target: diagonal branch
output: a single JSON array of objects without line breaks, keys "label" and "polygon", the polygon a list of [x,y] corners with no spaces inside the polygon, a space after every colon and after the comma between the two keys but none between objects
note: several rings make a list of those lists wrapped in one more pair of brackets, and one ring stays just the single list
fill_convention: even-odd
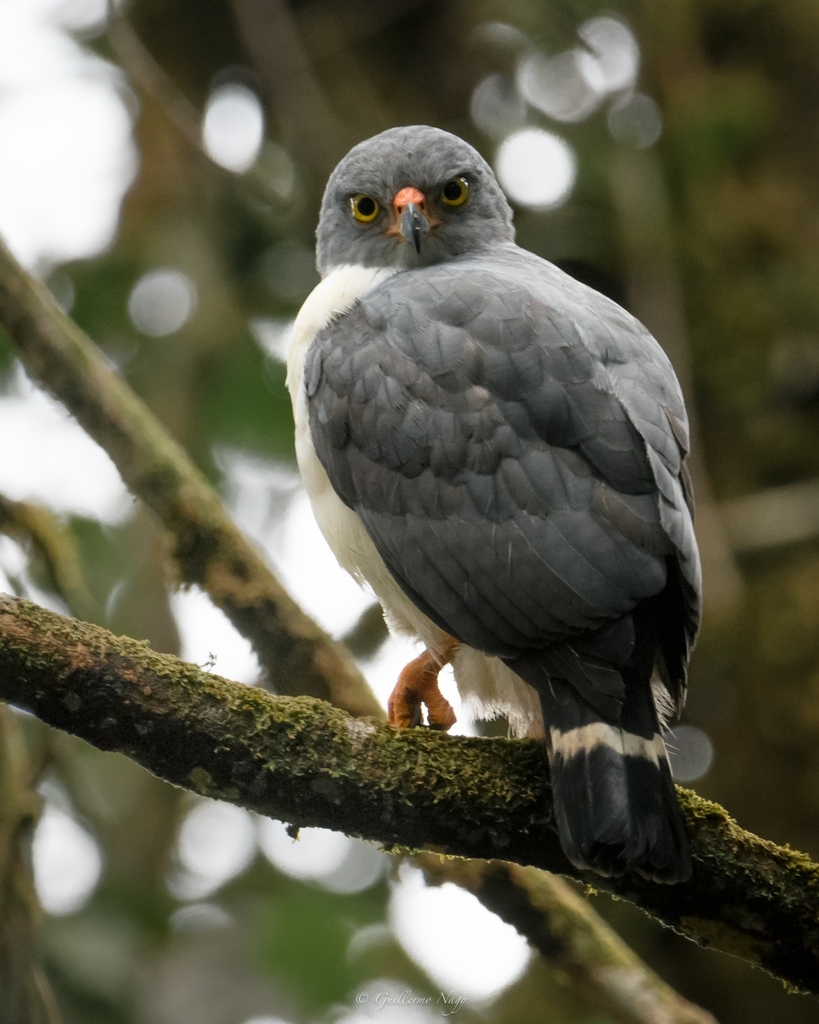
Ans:
[{"label": "diagonal branch", "polygon": [[238,186],[239,190],[266,205],[279,206],[283,198],[262,161],[258,160],[244,172],[239,173],[229,170],[213,160],[204,146],[202,131],[202,115],[179,89],[142,42],[122,9],[118,8],[112,0],[108,0],[108,40],[122,68],[141,93],[152,99],[170,122],[193,149],[226,181]]},{"label": "diagonal branch", "polygon": [[712,1015],[684,998],[655,974],[617,934],[595,913],[588,901],[557,875],[500,861],[487,862],[446,859],[427,854],[418,857],[428,882],[453,882],[474,893],[485,906],[511,925],[553,965],[567,975],[580,996],[622,1024],[718,1024]]},{"label": "diagonal branch", "polygon": [[231,4],[239,35],[264,86],[272,113],[283,138],[312,170],[315,180],[325,181],[338,160],[353,142],[344,125],[332,111],[314,74],[295,22],[286,0],[232,0]]},{"label": "diagonal branch", "polygon": [[81,618],[93,617],[94,602],[85,584],[77,542],[69,527],[47,508],[25,502],[14,501],[0,493],[0,532],[5,534],[23,543],[30,543],[41,558],[54,589],[66,602],[71,612]]},{"label": "diagonal branch", "polygon": [[581,875],[564,858],[554,829],[546,752],[538,741],[451,737],[429,730],[393,730],[309,698],[278,697],[220,679],[133,640],[51,613],[20,599],[0,596],[0,697],[103,749],[122,752],[168,782],[303,826],[317,825],[408,848],[432,847],[451,855],[505,860],[580,877],[625,898],[696,942],[739,956],[803,990],[819,993],[819,868],[804,855],[769,843],[739,828],[723,809],[684,789],[679,792],[696,868],[691,882],[667,887],[632,877],[616,880]]},{"label": "diagonal branch", "polygon": [[173,539],[173,552],[184,582],[201,585],[242,634],[251,641],[274,689],[283,692],[300,692],[326,699],[356,714],[380,714],[380,707],[353,663],[331,639],[300,609],[226,515],[218,495],[186,455],[85,334],[60,309],[45,286],[28,275],[0,239],[0,324],[11,336],[30,376],[63,403],[90,435],[108,452],[130,490],[153,510]]}]

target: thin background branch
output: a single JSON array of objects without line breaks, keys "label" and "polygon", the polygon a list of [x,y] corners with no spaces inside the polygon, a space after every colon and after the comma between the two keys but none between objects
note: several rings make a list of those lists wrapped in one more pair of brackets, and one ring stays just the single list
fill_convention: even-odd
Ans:
[{"label": "thin background branch", "polygon": [[278,127],[285,142],[310,168],[315,181],[324,182],[337,162],[355,141],[330,107],[314,74],[290,10],[284,0],[232,0],[232,8],[241,39],[264,86],[274,122]]},{"label": "thin background branch", "polygon": [[86,430],[110,455],[130,490],[156,514],[173,540],[173,552],[184,582],[201,585],[241,633],[251,641],[274,689],[285,693],[292,686],[305,693],[326,699],[357,714],[379,714],[380,708],[360,673],[341,649],[293,601],[254,548],[250,546],[225,513],[220,500],[203,475],[87,337],[59,308],[46,287],[25,272],[0,240],[0,322],[13,338],[29,375],[64,404]]},{"label": "thin background branch", "polygon": [[179,133],[217,172],[223,179],[267,206],[282,207],[283,198],[259,161],[242,174],[234,173],[212,159],[205,149],[202,131],[202,115],[179,89],[142,42],[122,10],[109,0],[108,39],[118,61],[139,91],[154,101]]}]

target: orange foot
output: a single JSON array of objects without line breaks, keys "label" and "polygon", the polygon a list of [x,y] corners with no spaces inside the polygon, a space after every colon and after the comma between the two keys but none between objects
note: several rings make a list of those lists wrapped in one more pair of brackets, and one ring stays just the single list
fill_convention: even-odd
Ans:
[{"label": "orange foot", "polygon": [[433,653],[427,650],[408,664],[402,671],[388,701],[387,717],[390,726],[407,728],[421,724],[421,704],[427,706],[428,727],[444,731],[448,730],[456,723],[456,717],[450,704],[439,691],[438,676],[441,669],[452,660],[459,645],[457,641],[451,639],[446,646]]}]

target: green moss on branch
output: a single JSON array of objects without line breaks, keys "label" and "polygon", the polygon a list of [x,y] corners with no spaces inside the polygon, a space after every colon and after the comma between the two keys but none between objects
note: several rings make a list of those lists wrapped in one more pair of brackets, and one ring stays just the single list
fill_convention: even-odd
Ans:
[{"label": "green moss on branch", "polygon": [[[582,877],[564,858],[554,831],[547,759],[543,746],[536,741],[451,737],[427,730],[394,731],[372,720],[356,719],[316,699],[279,697],[223,680],[136,641],[48,612],[20,599],[0,596],[0,697],[105,750],[120,751],[171,783],[301,825],[317,825],[412,849],[425,847],[464,857],[494,858]],[[608,880],[586,875],[597,886],[617,893],[697,942],[742,957],[802,989],[819,993],[819,867],[803,855],[764,841],[739,828],[721,807],[679,790],[696,868],[691,883],[665,887],[636,878]]]}]

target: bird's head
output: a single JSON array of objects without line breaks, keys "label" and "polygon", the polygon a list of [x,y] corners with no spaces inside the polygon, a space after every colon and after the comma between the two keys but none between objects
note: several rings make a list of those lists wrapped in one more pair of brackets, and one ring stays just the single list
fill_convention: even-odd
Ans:
[{"label": "bird's head", "polygon": [[333,171],[324,194],[317,234],[317,261],[322,277],[341,264],[410,268],[439,263],[459,255],[514,241],[512,212],[488,164],[472,146],[448,132],[428,126],[409,126],[390,129],[355,146]]}]

